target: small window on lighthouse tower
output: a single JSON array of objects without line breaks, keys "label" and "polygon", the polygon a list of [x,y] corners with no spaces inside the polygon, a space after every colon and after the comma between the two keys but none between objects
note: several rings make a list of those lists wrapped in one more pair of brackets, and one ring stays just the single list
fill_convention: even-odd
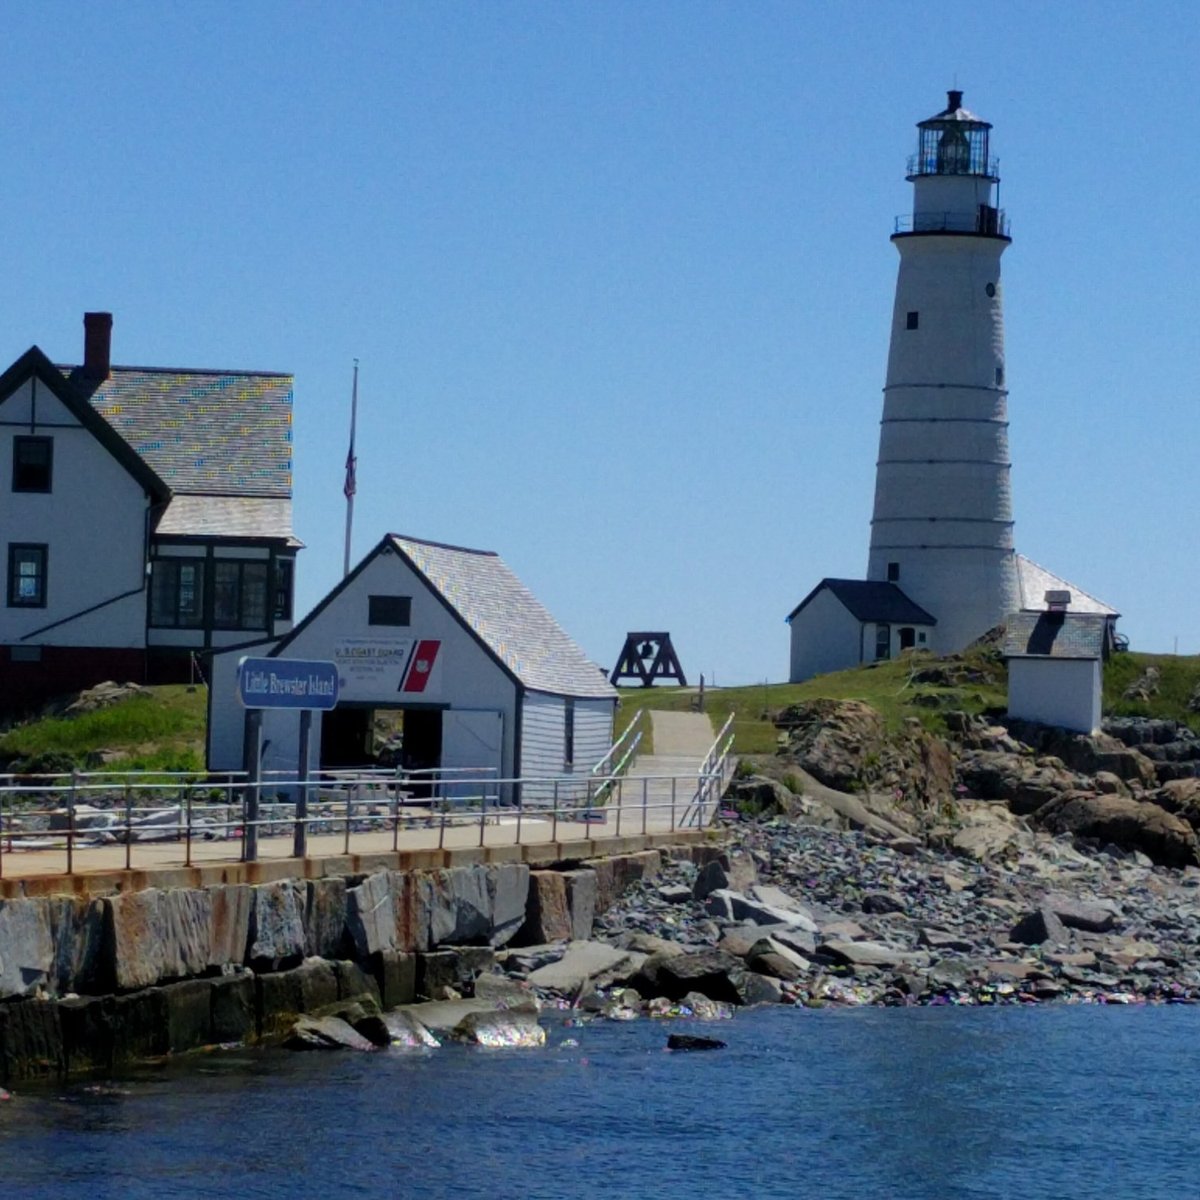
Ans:
[{"label": "small window on lighthouse tower", "polygon": [[919,311],[907,311],[906,326],[907,330],[916,330],[919,326]]},{"label": "small window on lighthouse tower", "polygon": [[897,562],[887,562],[887,581],[892,582],[897,582],[900,577],[900,564]]}]

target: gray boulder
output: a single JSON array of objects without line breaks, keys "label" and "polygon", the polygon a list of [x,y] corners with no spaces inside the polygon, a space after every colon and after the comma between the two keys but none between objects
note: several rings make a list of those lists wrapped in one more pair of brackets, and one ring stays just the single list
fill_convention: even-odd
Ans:
[{"label": "gray boulder", "polygon": [[247,956],[249,962],[276,966],[288,959],[303,958],[305,950],[304,916],[307,890],[302,882],[294,880],[282,880],[253,887],[249,941]]},{"label": "gray boulder", "polygon": [[495,1048],[537,1048],[545,1045],[546,1039],[545,1031],[538,1023],[536,1016],[528,1013],[511,1011],[499,1012],[477,1012],[468,1013],[455,1027],[453,1032],[456,1039],[476,1045]]},{"label": "gray boulder", "polygon": [[1011,941],[1026,945],[1039,945],[1045,943],[1066,944],[1069,940],[1069,936],[1063,923],[1051,908],[1043,907],[1028,914],[1013,927],[1009,935]]}]

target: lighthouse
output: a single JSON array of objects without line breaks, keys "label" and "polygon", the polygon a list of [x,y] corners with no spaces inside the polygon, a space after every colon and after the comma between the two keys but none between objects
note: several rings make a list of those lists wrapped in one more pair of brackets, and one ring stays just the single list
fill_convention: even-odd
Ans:
[{"label": "lighthouse", "polygon": [[[999,174],[990,150],[990,124],[963,108],[961,91],[949,91],[945,110],[918,124],[917,152],[909,161],[908,179],[913,187],[912,212],[897,219],[892,241],[900,256],[891,329],[866,580],[825,577],[790,611],[790,682],[915,651],[953,654],[999,625],[1020,630],[1041,613],[1102,628],[1106,647],[1115,643],[1116,610],[1014,550],[1000,260],[1011,241],[1006,216],[999,206]],[[1024,657],[1067,656],[1064,650],[1029,652]],[[1033,692],[1046,689],[1041,676]]]},{"label": "lighthouse", "polygon": [[918,124],[917,152],[909,161],[908,179],[913,185],[912,215],[898,218],[892,240],[900,255],[885,385],[867,578],[896,584],[920,607],[937,616],[932,650],[954,652],[998,624],[1019,605],[1011,498],[1000,257],[1011,242],[1006,216],[998,206],[999,176],[990,148],[991,125],[964,108],[960,91],[949,91],[946,110]]}]

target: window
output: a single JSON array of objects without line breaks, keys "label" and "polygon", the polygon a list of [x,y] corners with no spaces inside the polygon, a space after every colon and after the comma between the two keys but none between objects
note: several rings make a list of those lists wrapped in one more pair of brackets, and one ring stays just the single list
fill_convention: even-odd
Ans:
[{"label": "window", "polygon": [[890,645],[891,641],[890,626],[886,624],[877,624],[876,629],[876,640],[875,657],[877,661],[890,659]]},{"label": "window", "polygon": [[158,627],[199,627],[203,625],[204,600],[204,561],[196,559],[159,558],[153,561],[151,584],[150,625]]},{"label": "window", "polygon": [[886,577],[888,582],[897,582],[900,577],[900,564],[897,562],[888,562],[887,567],[887,572]]},{"label": "window", "polygon": [[268,565],[267,561],[217,560],[213,562],[213,628],[262,630],[267,626]]},{"label": "window", "polygon": [[906,326],[907,330],[916,330],[919,326],[919,311],[907,311]]},{"label": "window", "polygon": [[918,632],[918,644],[926,644],[927,636],[925,632]]},{"label": "window", "polygon": [[573,766],[575,755],[575,702],[573,697],[567,697],[564,701],[564,766],[569,768]]},{"label": "window", "polygon": [[915,630],[911,627],[901,627],[899,631],[899,646],[902,651],[913,648],[915,644]]},{"label": "window", "polygon": [[273,615],[274,620],[291,620],[292,610],[295,559],[278,557],[275,561],[275,573]]},{"label": "window", "polygon": [[13,464],[12,491],[17,492],[46,493],[51,492],[51,477],[53,440],[48,437],[18,436],[13,439]]},{"label": "window", "polygon": [[10,544],[8,559],[8,607],[46,607],[47,546],[43,544]]},{"label": "window", "polygon": [[373,625],[400,626],[409,626],[411,621],[411,596],[369,595],[368,624]]},{"label": "window", "polygon": [[1004,382],[1004,368],[998,365],[995,369],[995,382],[997,387],[1003,386]]}]

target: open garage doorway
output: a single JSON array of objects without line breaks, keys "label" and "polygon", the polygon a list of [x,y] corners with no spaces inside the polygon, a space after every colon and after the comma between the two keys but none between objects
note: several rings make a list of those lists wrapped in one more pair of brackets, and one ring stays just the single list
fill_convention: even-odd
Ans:
[{"label": "open garage doorway", "polygon": [[322,714],[320,761],[320,769],[399,768],[404,771],[426,771],[441,766],[442,750],[442,710],[438,708],[395,708],[349,703]]}]

